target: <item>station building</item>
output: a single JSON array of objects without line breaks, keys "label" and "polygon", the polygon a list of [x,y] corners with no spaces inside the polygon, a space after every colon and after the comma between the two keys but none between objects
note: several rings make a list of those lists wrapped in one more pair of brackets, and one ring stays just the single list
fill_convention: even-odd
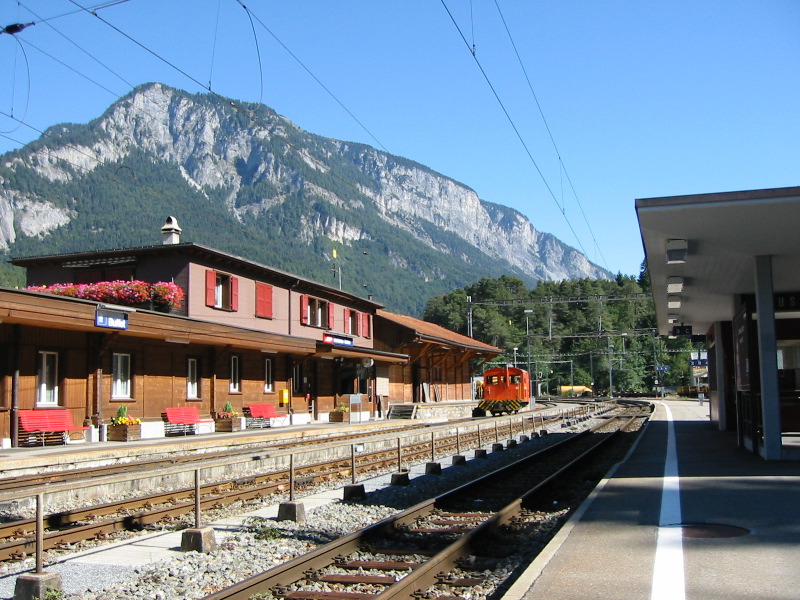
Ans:
[{"label": "station building", "polygon": [[165,408],[194,405],[204,417],[201,432],[214,430],[214,418],[228,402],[240,416],[253,404],[274,404],[278,418],[272,420],[272,426],[325,421],[334,410],[343,408],[358,415],[358,420],[385,417],[394,403],[471,402],[471,367],[501,354],[502,350],[414,318],[385,311],[380,303],[199,244],[181,242],[178,222],[170,216],[162,229],[162,245],[13,259],[10,263],[26,268],[28,287],[120,281],[171,282],[185,292],[181,305],[160,307],[147,302],[135,307],[32,291],[0,289],[0,438],[7,446],[21,443],[19,411],[68,408],[75,424],[90,426],[90,439],[102,440],[102,430],[123,404],[131,417],[142,419],[142,437],[163,437]]},{"label": "station building", "polygon": [[800,277],[800,187],[636,199],[636,209],[651,282],[660,334],[702,336],[707,345],[710,419],[721,430],[736,431],[739,445],[769,460],[797,460],[800,454]]}]

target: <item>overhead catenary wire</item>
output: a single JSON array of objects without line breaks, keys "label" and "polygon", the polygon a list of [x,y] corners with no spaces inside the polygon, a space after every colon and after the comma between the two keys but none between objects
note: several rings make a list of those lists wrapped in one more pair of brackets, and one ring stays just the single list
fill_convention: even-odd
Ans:
[{"label": "overhead catenary wire", "polygon": [[240,0],[236,0],[248,14],[252,15],[262,28],[305,70],[322,88],[375,142],[378,146],[386,152],[390,152],[383,144],[355,115],[306,65],[295,53],[291,51],[277,35],[256,15],[244,4]]},{"label": "overhead catenary wire", "polygon": [[480,61],[476,53],[472,53],[470,45],[461,29],[444,0],[440,0],[442,5],[456,28],[463,41],[469,50],[475,62],[501,109],[523,147],[529,159],[542,181],[545,187],[561,213],[574,237],[583,254],[587,254],[578,235],[566,214],[561,208],[556,196],[529,148],[519,129],[507,109],[504,103]]},{"label": "overhead catenary wire", "polygon": [[552,144],[557,156],[559,163],[561,169],[568,182],[593,241],[607,271],[608,269],[607,263],[593,231],[565,165],[553,135],[531,81],[504,16],[500,8],[498,0],[495,0],[495,5],[508,37],[521,68],[538,110]]},{"label": "overhead catenary wire", "polygon": [[241,1],[237,0],[238,3],[244,8],[249,20],[251,27],[255,44],[259,67],[260,88],[259,103],[263,101],[264,84],[263,77],[263,67],[260,50],[258,43],[258,38],[256,34],[255,26],[253,20],[253,15]]},{"label": "overhead catenary wire", "polygon": [[[37,23],[42,23],[46,25],[65,40],[117,78],[131,88],[136,87],[121,75],[102,61],[51,24],[52,18],[44,19],[27,6],[21,5],[38,19]],[[81,73],[72,67],[42,49],[35,46],[29,41],[23,38],[23,41],[40,52],[84,78],[90,81],[115,96],[120,95],[106,88],[91,78]],[[127,0],[118,0],[118,1],[106,4],[98,8],[104,8],[129,1]]]}]

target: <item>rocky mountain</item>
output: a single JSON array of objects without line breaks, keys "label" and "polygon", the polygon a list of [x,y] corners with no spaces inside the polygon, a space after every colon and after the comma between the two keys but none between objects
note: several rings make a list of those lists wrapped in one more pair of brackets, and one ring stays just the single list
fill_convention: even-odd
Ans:
[{"label": "rocky mountain", "polygon": [[485,278],[510,273],[530,283],[541,280],[609,277],[608,273],[553,236],[536,230],[526,217],[511,208],[482,201],[472,189],[410,160],[388,154],[368,146],[309,134],[263,105],[241,103],[210,94],[194,95],[156,83],[139,86],[89,124],[60,124],[49,129],[37,142],[0,157],[0,251],[11,257],[159,243],[159,229],[167,215],[176,216],[184,230],[184,241],[198,242],[363,295],[370,294],[393,310],[419,315],[428,298]]}]

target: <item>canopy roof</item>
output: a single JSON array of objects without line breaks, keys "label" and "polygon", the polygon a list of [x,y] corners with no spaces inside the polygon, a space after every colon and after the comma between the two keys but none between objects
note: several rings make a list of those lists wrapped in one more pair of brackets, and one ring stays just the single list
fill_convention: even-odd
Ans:
[{"label": "canopy roof", "polygon": [[[671,332],[673,325],[692,325],[695,333],[705,333],[714,322],[733,320],[737,295],[755,293],[755,256],[772,256],[774,292],[800,292],[800,187],[772,189],[640,199],[636,199],[636,209],[651,282],[659,329],[662,334]],[[684,241],[686,250],[684,261],[680,262],[680,251],[674,252],[672,264],[667,261],[668,244],[679,249]],[[799,317],[800,313],[781,313],[781,317]],[[671,295],[672,307],[667,304]]]}]

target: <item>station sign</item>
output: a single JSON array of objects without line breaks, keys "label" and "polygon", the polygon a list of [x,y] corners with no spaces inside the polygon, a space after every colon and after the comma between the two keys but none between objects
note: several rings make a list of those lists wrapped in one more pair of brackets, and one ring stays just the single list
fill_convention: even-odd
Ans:
[{"label": "station sign", "polygon": [[795,311],[800,310],[800,292],[777,292],[773,294],[774,304],[774,308],[776,312],[787,311]]},{"label": "station sign", "polygon": [[98,307],[96,310],[95,321],[95,325],[99,327],[124,330],[128,329],[128,313],[123,311],[117,311]]},{"label": "station sign", "polygon": [[670,370],[670,367],[667,365],[656,365],[654,369],[655,371],[662,372],[666,372]]},{"label": "station sign", "polygon": [[692,325],[677,325],[673,327],[673,336],[692,336]]},{"label": "station sign", "polygon": [[329,333],[324,333],[322,342],[329,344],[340,346],[346,346],[350,347],[354,346],[354,342],[353,338],[345,336],[339,334]]},{"label": "station sign", "polygon": [[690,359],[690,366],[695,367],[706,367],[708,366],[708,362],[707,358],[703,358],[699,359]]}]

